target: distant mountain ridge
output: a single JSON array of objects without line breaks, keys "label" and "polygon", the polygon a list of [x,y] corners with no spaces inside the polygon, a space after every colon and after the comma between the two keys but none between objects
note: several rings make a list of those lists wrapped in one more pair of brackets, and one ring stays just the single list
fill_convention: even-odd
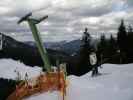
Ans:
[{"label": "distant mountain ridge", "polygon": [[[48,48],[46,48],[47,50],[49,59],[52,66],[56,66],[56,61],[59,60],[59,63],[66,63],[66,68],[68,75],[72,74],[73,75],[78,75],[78,76],[82,75],[87,72],[90,71],[90,68],[88,67],[79,66],[78,64],[80,59],[79,58],[79,52],[81,44],[81,40],[72,40],[74,41],[67,42],[65,41],[57,43],[47,43],[43,44]],[[0,50],[0,58],[10,58],[16,60],[18,60],[29,66],[44,66],[44,65],[39,52],[38,51],[37,47],[36,47],[34,42],[24,42],[26,43],[20,42],[18,41],[9,36],[2,34],[3,40],[3,48],[4,49]],[[79,70],[83,68],[85,70],[81,71],[83,70]]]},{"label": "distant mountain ridge", "polygon": [[[0,49],[0,58],[11,58],[15,60],[19,60],[23,62],[28,65],[33,66],[43,66],[43,63],[39,52],[38,51],[37,47],[35,46],[30,45],[26,43],[20,42],[16,40],[9,36],[5,35],[1,33],[2,35],[2,40],[3,42],[2,47],[3,47],[1,51]],[[64,52],[51,49],[47,49],[49,57],[53,65],[54,64],[55,64],[56,61],[54,61],[58,58],[62,59],[62,60],[66,59],[65,57],[69,56],[65,53]]]},{"label": "distant mountain ridge", "polygon": [[[82,41],[79,39],[75,40],[73,40],[69,42],[65,41],[55,42],[45,42],[44,45],[45,47],[50,49],[62,51],[70,55],[72,55],[74,53],[78,52],[80,49],[80,45],[81,47]],[[96,46],[99,41],[100,40],[92,39],[91,41],[91,45],[93,45],[96,49]],[[35,42],[34,42],[29,41],[24,43],[28,44],[32,46],[35,46]]]},{"label": "distant mountain ridge", "polygon": [[[68,42],[64,41],[58,42],[45,42],[44,45],[46,48],[59,51],[62,51],[70,55],[71,55],[75,52],[79,51],[81,42],[80,40],[75,40]],[[35,42],[27,41],[29,42],[25,42],[25,43],[35,47],[36,43],[35,45]]]}]

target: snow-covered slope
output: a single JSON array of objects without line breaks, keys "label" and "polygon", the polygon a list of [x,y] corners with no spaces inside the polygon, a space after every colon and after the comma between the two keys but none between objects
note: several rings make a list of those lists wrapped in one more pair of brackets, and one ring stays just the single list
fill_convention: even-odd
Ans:
[{"label": "snow-covered slope", "polygon": [[[70,76],[68,77],[69,81],[69,85],[67,88],[67,93],[66,100],[133,100],[133,64],[121,65],[105,64],[101,66],[103,67],[100,71],[103,75],[96,77],[91,78],[91,74],[90,72],[85,75],[81,76],[82,77]],[[45,93],[37,94],[26,99],[24,100],[61,100],[60,94],[56,91],[52,92],[49,92]]]},{"label": "snow-covered slope", "polygon": [[[102,69],[100,69],[100,73],[102,73],[102,75],[97,77],[91,77],[91,72],[88,73],[80,77],[73,76],[69,76],[68,78],[69,80],[69,84],[67,88],[67,93],[66,100],[133,100],[133,64],[120,65],[108,64],[104,64]],[[15,70],[21,74],[21,78],[24,79],[25,74],[27,73],[29,77],[30,78],[38,76],[41,72],[41,68],[37,67],[29,67],[18,61],[15,61],[11,59],[1,59],[0,62],[0,77],[7,78],[16,79],[17,75],[17,74],[15,71]],[[62,100],[59,92],[55,91],[53,92],[41,93],[36,94],[33,96],[27,98],[24,100]]]},{"label": "snow-covered slope", "polygon": [[39,67],[33,67],[35,68],[27,66],[22,63],[18,61],[15,61],[11,59],[0,59],[0,78],[12,79],[16,79],[18,76],[18,71],[21,77],[21,79],[25,79],[24,78],[27,72],[28,78],[30,78],[35,77],[39,75],[41,72],[41,68]]}]

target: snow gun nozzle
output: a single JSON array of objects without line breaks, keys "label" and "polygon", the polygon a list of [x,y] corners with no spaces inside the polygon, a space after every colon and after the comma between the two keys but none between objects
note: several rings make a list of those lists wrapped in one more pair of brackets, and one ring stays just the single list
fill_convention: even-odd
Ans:
[{"label": "snow gun nozzle", "polygon": [[48,18],[48,15],[45,16],[39,19],[41,20],[39,20],[40,22]]},{"label": "snow gun nozzle", "polygon": [[31,15],[32,17],[32,13],[31,12],[29,13],[20,19],[17,23],[19,24],[24,21],[26,21]]},{"label": "snow gun nozzle", "polygon": [[44,20],[48,18],[48,15],[45,16],[37,20],[35,21],[37,21],[36,24],[37,24]]}]

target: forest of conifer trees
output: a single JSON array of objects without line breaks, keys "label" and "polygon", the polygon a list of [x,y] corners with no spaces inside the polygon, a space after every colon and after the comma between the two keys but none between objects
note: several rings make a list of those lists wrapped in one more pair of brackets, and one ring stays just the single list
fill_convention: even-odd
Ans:
[{"label": "forest of conifer trees", "polygon": [[[91,37],[89,33],[88,31],[87,33],[87,28],[86,28],[84,33],[83,36],[85,38],[82,38],[82,42],[83,42],[80,49],[80,60],[81,58],[80,62],[82,62],[81,64],[85,66],[90,66],[90,64],[88,62],[89,56],[88,56],[92,49],[96,52],[98,58],[98,62],[97,65],[100,65],[104,63],[121,64],[132,63],[133,61],[133,44],[132,46],[133,40],[133,30],[131,25],[127,26],[124,24],[124,20],[121,20],[121,22],[118,28],[117,35],[117,37],[114,37],[111,33],[110,38],[106,38],[106,33],[103,33],[100,38],[99,43],[98,41],[97,47],[91,46],[90,43]],[[84,60],[84,64],[83,62]],[[80,64],[79,65],[80,67]]]}]

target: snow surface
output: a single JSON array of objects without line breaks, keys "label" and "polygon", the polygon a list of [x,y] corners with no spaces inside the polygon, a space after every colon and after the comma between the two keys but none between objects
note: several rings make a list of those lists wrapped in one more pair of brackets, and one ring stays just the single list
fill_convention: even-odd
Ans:
[{"label": "snow surface", "polygon": [[[67,91],[66,100],[133,100],[133,64],[118,65],[110,64],[104,64],[102,69],[100,69],[100,73],[102,73],[102,75],[97,77],[91,77],[91,72],[88,73],[80,77],[74,76],[75,75],[69,76],[68,75],[69,84],[67,88]],[[16,79],[17,75],[14,71],[15,70],[19,71],[23,79],[27,71],[28,75],[30,78],[38,76],[41,72],[41,68],[37,67],[29,67],[18,61],[15,61],[11,59],[1,59],[0,62],[0,77],[7,78]],[[62,100],[60,93],[57,91],[52,91],[54,92],[39,93],[25,99],[23,100]]]},{"label": "snow surface", "polygon": [[26,73],[27,73],[29,79],[37,76],[41,73],[41,68],[39,67],[33,67],[35,68],[27,66],[20,62],[21,61],[17,61],[10,59],[0,59],[0,76],[1,78],[10,79],[15,79],[13,80],[17,79],[18,75],[18,71],[19,73],[21,77],[20,77],[22,80],[26,78],[25,77]]},{"label": "snow surface", "polygon": [[[103,67],[100,71],[103,75],[96,77],[91,78],[91,72],[88,73],[80,77],[72,76],[70,76],[68,77],[69,81],[69,85],[67,88],[67,93],[66,100],[133,100],[133,64],[121,65],[105,64],[101,66]],[[37,94],[26,99],[24,100],[62,100],[60,95],[59,92],[55,91],[53,92],[49,92],[45,93]]]}]

